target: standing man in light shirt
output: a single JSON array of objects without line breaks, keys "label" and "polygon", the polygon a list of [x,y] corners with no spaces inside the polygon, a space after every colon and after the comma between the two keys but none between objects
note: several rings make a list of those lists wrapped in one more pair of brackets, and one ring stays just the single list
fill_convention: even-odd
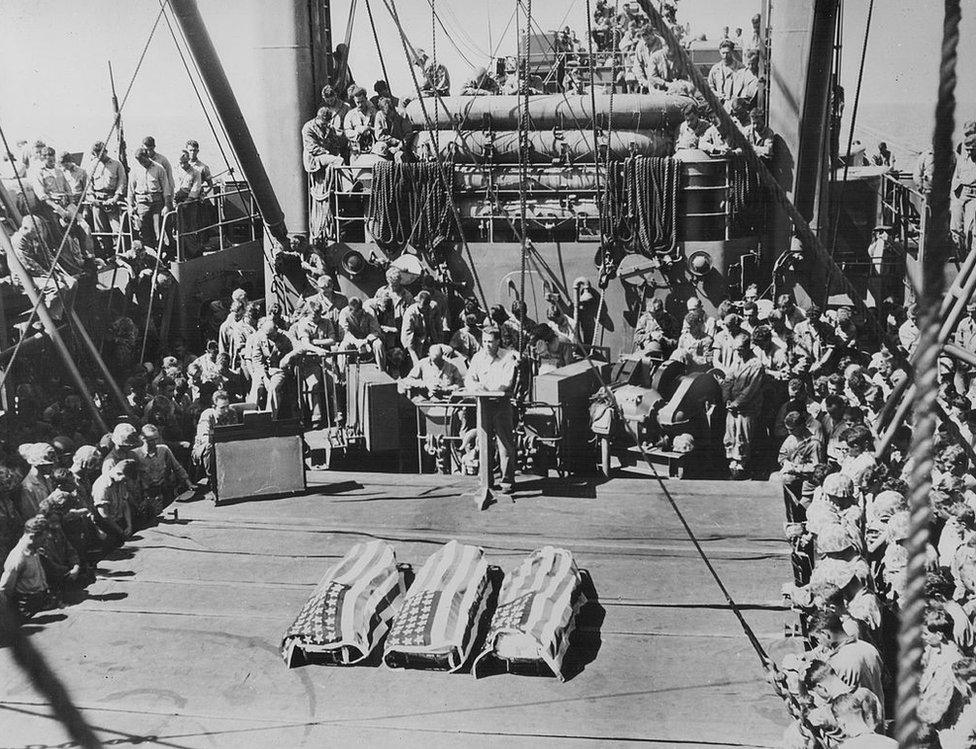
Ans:
[{"label": "standing man in light shirt", "polygon": [[201,238],[197,231],[202,224],[200,199],[203,191],[203,176],[201,170],[192,164],[189,152],[184,150],[180,155],[175,177],[174,202],[180,206],[177,215],[177,225],[169,224],[170,229],[167,233],[166,241],[170,244],[173,240],[173,231],[178,232],[181,236],[181,247],[185,256],[193,258],[200,254]]},{"label": "standing man in light shirt", "polygon": [[498,391],[505,395],[492,404],[489,414],[495,434],[501,471],[501,493],[510,494],[514,488],[515,456],[513,407],[509,396],[513,389],[518,357],[514,352],[500,347],[500,331],[494,327],[486,327],[482,334],[482,348],[472,357],[465,380],[465,387],[470,390]]},{"label": "standing man in light shirt", "polygon": [[727,39],[720,44],[719,49],[721,60],[712,67],[707,78],[710,87],[726,109],[730,107],[735,98],[738,85],[741,77],[740,72],[744,66],[735,58],[735,43]]},{"label": "standing man in light shirt", "polygon": [[87,165],[87,170],[91,175],[90,197],[91,201],[90,212],[92,229],[97,234],[96,238],[101,248],[103,257],[110,255],[113,249],[113,241],[107,234],[119,231],[120,225],[120,205],[126,201],[127,180],[125,169],[119,161],[109,156],[107,148],[103,142],[98,141],[93,144],[91,151],[91,159]]},{"label": "standing man in light shirt", "polygon": [[199,199],[203,190],[203,172],[193,164],[189,152],[185,150],[180,153],[177,171],[175,177],[175,184],[174,201],[178,203],[186,201],[195,201]]},{"label": "standing man in light shirt", "polygon": [[190,139],[185,142],[185,150],[189,156],[190,164],[200,171],[203,184],[211,191],[213,188],[213,176],[210,167],[199,159],[199,155],[200,147],[198,141]]},{"label": "standing man in light shirt", "polygon": [[153,136],[148,136],[143,139],[143,147],[146,151],[150,159],[156,162],[162,166],[165,172],[170,185],[170,189],[173,190],[174,182],[174,173],[170,161],[164,156],[155,150],[155,141]]},{"label": "standing man in light shirt", "polygon": [[173,196],[172,183],[166,175],[164,168],[150,157],[145,148],[139,148],[135,154],[136,162],[133,166],[129,178],[128,202],[133,229],[138,233],[143,243],[156,247],[162,218],[165,211],[172,210],[173,204]]},{"label": "standing man in light shirt", "polygon": [[88,178],[87,171],[76,165],[70,153],[66,151],[60,154],[59,159],[60,168],[68,187],[68,195],[71,203],[76,205],[79,204],[83,196]]},{"label": "standing man in light shirt", "polygon": [[57,166],[55,149],[51,147],[46,147],[43,153],[43,161],[36,164],[32,162],[28,172],[37,199],[46,204],[63,220],[68,220],[65,208],[69,201],[69,187],[62,172]]}]

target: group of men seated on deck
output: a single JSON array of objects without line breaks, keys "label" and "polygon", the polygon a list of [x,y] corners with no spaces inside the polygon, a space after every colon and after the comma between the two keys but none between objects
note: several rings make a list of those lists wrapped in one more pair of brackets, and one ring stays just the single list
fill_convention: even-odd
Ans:
[{"label": "group of men seated on deck", "polygon": [[[715,315],[707,315],[694,297],[683,320],[673,318],[659,299],[651,299],[635,330],[635,351],[649,358],[680,360],[693,370],[712,372],[721,384],[727,413],[724,446],[733,478],[762,475],[783,486],[787,510],[786,536],[792,545],[796,579],[783,590],[805,621],[810,650],[784,660],[774,679],[798,721],[787,732],[786,747],[895,745],[881,736],[893,714],[899,606],[906,584],[907,545],[910,525],[906,485],[916,459],[910,452],[911,420],[893,429],[889,447],[878,455],[882,408],[907,375],[902,362],[915,351],[919,337],[915,309],[889,304],[881,312],[882,332],[872,332],[850,307],[800,309],[787,294],[769,303],[750,288],[740,302],[722,304]],[[924,670],[919,716],[928,724],[932,746],[967,747],[976,728],[976,707],[970,703],[976,686],[976,476],[972,459],[976,438],[976,374],[970,366],[946,358],[940,362],[939,401],[944,414],[937,431],[931,495]],[[956,345],[976,354],[976,302],[953,334]]]}]

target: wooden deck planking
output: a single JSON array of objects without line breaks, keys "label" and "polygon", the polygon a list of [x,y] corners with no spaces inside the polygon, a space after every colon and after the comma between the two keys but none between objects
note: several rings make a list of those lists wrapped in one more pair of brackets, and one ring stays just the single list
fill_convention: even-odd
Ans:
[{"label": "wooden deck planking", "polygon": [[[316,474],[326,493],[215,508],[205,502],[179,506],[179,519],[145,531],[117,558],[101,563],[105,573],[82,601],[26,629],[72,689],[72,694],[104,738],[166,746],[311,746],[329,742],[414,746],[525,746],[583,741],[721,746],[776,746],[786,722],[785,710],[764,684],[755,655],[653,481],[623,479],[596,486],[569,484],[568,497],[520,495],[517,502],[479,513],[461,494],[473,482],[439,477]],[[279,638],[327,567],[355,541],[374,536],[391,539],[401,560],[417,565],[442,542],[456,536],[483,544],[492,562],[509,568],[528,551],[547,542],[567,545],[591,574],[602,608],[590,608],[567,659],[576,675],[568,681],[501,675],[475,681],[469,674],[391,672],[383,667],[286,669],[277,653]],[[782,526],[780,499],[766,485],[671,481],[670,488],[761,638],[776,652],[793,647],[781,634],[789,613],[779,608],[778,587],[790,574],[785,544],[775,540]],[[61,728],[51,721],[24,714],[46,710],[4,651],[0,651],[0,715],[16,744],[62,741]]]}]

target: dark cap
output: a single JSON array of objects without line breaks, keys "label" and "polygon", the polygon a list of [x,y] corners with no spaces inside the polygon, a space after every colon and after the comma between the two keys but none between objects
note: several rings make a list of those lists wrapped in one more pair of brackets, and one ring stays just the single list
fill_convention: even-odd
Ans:
[{"label": "dark cap", "polygon": [[147,147],[154,148],[156,144],[153,136],[147,136],[142,140],[143,145]]}]

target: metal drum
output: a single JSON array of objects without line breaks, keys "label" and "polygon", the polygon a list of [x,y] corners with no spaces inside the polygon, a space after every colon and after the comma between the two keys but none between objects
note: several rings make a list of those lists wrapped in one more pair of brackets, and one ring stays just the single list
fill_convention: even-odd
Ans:
[{"label": "metal drum", "polygon": [[728,239],[728,183],[727,160],[719,158],[713,158],[700,151],[689,151],[681,153],[681,193],[679,201],[679,219],[678,232],[682,241],[716,241]]}]

